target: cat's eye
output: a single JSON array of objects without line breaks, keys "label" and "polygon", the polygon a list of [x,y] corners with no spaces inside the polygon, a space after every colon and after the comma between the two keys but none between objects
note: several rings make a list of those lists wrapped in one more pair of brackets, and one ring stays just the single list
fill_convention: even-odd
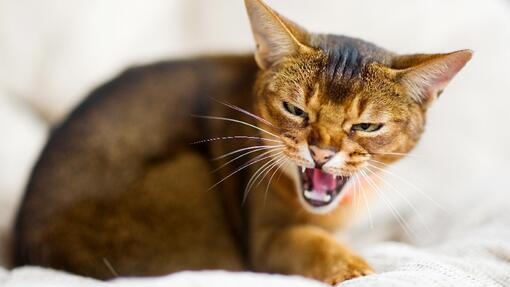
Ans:
[{"label": "cat's eye", "polygon": [[356,124],[351,127],[351,130],[354,131],[370,132],[374,132],[380,130],[383,126],[383,124],[365,123],[359,123],[361,124]]},{"label": "cat's eye", "polygon": [[283,102],[283,105],[286,111],[293,115],[301,117],[306,119],[307,117],[308,119],[308,114],[303,110],[302,109],[297,107],[294,105],[287,102]]}]

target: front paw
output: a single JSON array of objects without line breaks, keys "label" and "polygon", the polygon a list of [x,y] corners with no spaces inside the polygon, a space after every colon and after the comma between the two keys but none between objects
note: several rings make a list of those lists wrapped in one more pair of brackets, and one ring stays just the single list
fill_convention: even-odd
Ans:
[{"label": "front paw", "polygon": [[352,255],[341,260],[336,267],[332,268],[333,270],[328,278],[327,276],[323,281],[328,284],[335,285],[346,280],[347,280],[375,273],[365,260],[358,256]]}]

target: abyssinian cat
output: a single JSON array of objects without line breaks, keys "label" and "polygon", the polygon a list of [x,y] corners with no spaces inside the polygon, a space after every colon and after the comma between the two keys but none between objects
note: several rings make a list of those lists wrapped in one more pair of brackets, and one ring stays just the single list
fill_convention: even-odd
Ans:
[{"label": "abyssinian cat", "polygon": [[449,82],[470,59],[473,52],[464,50],[446,54],[398,55],[361,40],[342,36],[310,33],[271,9],[259,0],[245,0],[256,44],[255,60],[250,56],[209,57],[160,63],[131,69],[93,92],[53,133],[34,169],[15,224],[13,258],[15,265],[40,265],[103,279],[119,276],[153,276],[184,270],[215,269],[242,270],[301,275],[332,283],[372,273],[371,266],[332,236],[334,232],[350,221],[355,214],[351,197],[369,192],[378,171],[402,157],[414,147],[423,132],[427,110]]}]

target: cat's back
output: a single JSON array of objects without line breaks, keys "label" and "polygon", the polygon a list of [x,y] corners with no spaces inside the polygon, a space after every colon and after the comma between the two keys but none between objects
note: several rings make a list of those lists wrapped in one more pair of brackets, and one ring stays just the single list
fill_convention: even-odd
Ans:
[{"label": "cat's back", "polygon": [[[145,66],[130,68],[117,77],[96,89],[69,115],[65,121],[54,129],[33,171],[27,190],[28,194],[55,184],[45,177],[50,172],[53,178],[70,169],[79,174],[80,168],[89,168],[83,164],[105,163],[114,164],[122,160],[124,165],[128,164],[131,158],[143,157],[147,158],[156,157],[167,151],[168,147],[185,146],[202,134],[202,121],[191,116],[195,114],[207,114],[211,108],[212,98],[223,99],[251,88],[256,72],[256,66],[252,57],[238,56],[228,57],[208,57],[186,60],[161,62]],[[59,184],[68,182],[74,186],[78,183],[63,174],[58,180]],[[87,160],[80,158],[80,153],[87,157]],[[81,166],[74,163],[79,158]],[[44,191],[47,196],[53,191]],[[60,173],[52,169],[61,169]],[[92,177],[83,180],[94,180]]]},{"label": "cat's back", "polygon": [[34,168],[21,205],[15,225],[15,236],[14,261],[16,265],[31,264],[54,265],[44,261],[48,256],[35,250],[45,244],[49,230],[54,227],[53,222],[68,210],[91,214],[90,210],[81,212],[76,205],[89,201],[102,201],[114,204],[113,199],[133,186],[146,171],[148,166],[155,164],[189,147],[190,142],[203,137],[207,129],[201,121],[190,116],[194,114],[208,114],[211,107],[211,98],[226,100],[234,96],[248,98],[257,70],[254,60],[248,56],[231,56],[227,57],[208,57],[186,60],[164,62],[129,69],[116,78],[95,90],[68,117],[63,123],[54,129],[47,144]]}]

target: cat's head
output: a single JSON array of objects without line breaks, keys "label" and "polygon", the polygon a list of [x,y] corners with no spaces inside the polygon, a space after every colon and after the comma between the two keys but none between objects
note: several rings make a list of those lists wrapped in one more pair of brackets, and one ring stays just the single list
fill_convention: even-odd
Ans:
[{"label": "cat's head", "polygon": [[284,143],[284,153],[294,165],[289,174],[295,178],[299,186],[298,191],[301,202],[311,211],[321,213],[331,210],[341,201],[342,195],[353,189],[355,184],[361,184],[386,164],[395,161],[411,150],[416,144],[424,130],[426,111],[452,79],[471,58],[473,52],[466,50],[445,54],[398,55],[361,40],[341,36],[312,34],[277,13],[259,0],[245,0],[257,47],[255,58],[260,69],[255,90],[258,113],[273,125],[272,132],[278,135]]}]

